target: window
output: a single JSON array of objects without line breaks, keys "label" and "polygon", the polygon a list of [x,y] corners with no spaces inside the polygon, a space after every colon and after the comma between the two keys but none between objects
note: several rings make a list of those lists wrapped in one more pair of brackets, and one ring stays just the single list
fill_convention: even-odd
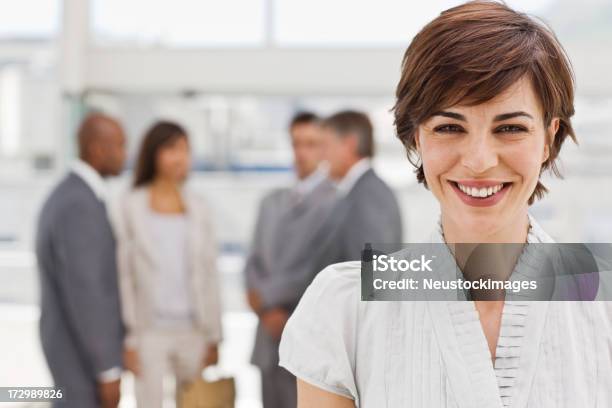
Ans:
[{"label": "window", "polygon": [[[91,4],[93,43],[99,46],[129,46],[181,48],[223,48],[275,46],[292,48],[309,47],[390,47],[405,47],[420,28],[443,10],[464,2],[464,0],[435,0],[419,3],[394,0],[160,0],[90,0]],[[546,9],[555,0],[508,0],[510,6],[532,13],[536,13]]]},{"label": "window", "polygon": [[[433,19],[442,11],[465,2],[464,0],[434,0],[426,2],[415,2],[392,0],[336,0],[332,1],[324,0],[274,0],[273,35],[276,44],[283,47],[404,47],[408,45],[413,37],[425,24]],[[540,11],[550,4],[553,0],[509,0],[508,4],[517,9],[532,13]]]},{"label": "window", "polygon": [[58,30],[60,19],[60,0],[0,0],[0,40],[46,40],[55,36]]},{"label": "window", "polygon": [[249,47],[262,45],[265,39],[265,0],[93,0],[91,9],[93,37],[93,44],[107,46],[135,46],[190,47]]},{"label": "window", "polygon": [[16,155],[19,151],[19,146],[21,139],[21,112],[22,104],[21,100],[22,92],[22,81],[20,69],[16,66],[7,66],[0,69],[0,156],[11,156]]},{"label": "window", "polygon": [[406,46],[419,29],[440,11],[460,2],[449,0],[414,3],[405,1],[389,0],[336,0],[332,2],[325,0],[275,0],[274,5],[274,39],[279,46],[294,47],[322,46],[327,47],[346,46],[350,47],[379,46],[395,47]]}]

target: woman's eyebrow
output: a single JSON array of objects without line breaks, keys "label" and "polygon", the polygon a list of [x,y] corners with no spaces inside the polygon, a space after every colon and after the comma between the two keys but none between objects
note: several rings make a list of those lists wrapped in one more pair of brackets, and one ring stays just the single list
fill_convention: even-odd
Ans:
[{"label": "woman's eyebrow", "polygon": [[515,117],[522,116],[527,117],[533,119],[533,117],[529,114],[525,112],[521,111],[515,111],[517,112],[506,113],[495,116],[494,120],[495,122],[510,119]]},{"label": "woman's eyebrow", "polygon": [[[493,121],[497,122],[521,116],[527,117],[533,119],[532,115],[529,114],[523,111],[512,112],[508,113],[500,114],[494,117]],[[464,115],[458,113],[447,111],[439,111],[432,114],[432,116],[441,116],[450,118],[462,121],[467,121]]]},{"label": "woman's eyebrow", "polygon": [[456,119],[462,121],[466,121],[466,119],[464,115],[457,113],[446,111],[439,111],[434,113],[430,116],[441,116]]}]

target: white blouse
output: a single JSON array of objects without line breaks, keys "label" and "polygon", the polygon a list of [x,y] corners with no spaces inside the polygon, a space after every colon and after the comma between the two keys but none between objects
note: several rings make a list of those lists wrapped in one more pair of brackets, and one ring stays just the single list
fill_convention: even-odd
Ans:
[{"label": "white blouse", "polygon": [[[280,364],[299,378],[320,388],[355,400],[356,407],[369,408],[431,408],[442,407],[473,408],[532,407],[537,408],[612,407],[612,302],[583,302],[505,301],[494,365],[492,360],[474,303],[470,301],[360,302],[360,261],[332,264],[322,271],[311,284],[285,328],[280,345]],[[529,243],[554,242],[530,216]],[[432,237],[432,242],[444,242],[439,227]]]},{"label": "white blouse", "polygon": [[150,208],[148,215],[148,219],[151,236],[151,242],[158,255],[158,262],[157,269],[154,274],[155,278],[154,300],[155,324],[160,327],[191,327],[193,315],[189,288],[190,282],[190,275],[188,257],[188,218],[186,214],[169,214],[159,213]]}]

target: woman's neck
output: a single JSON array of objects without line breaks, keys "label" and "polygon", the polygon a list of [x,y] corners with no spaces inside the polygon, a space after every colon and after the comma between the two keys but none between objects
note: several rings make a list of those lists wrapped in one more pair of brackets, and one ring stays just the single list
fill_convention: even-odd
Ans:
[{"label": "woman's neck", "polygon": [[530,224],[528,215],[526,209],[515,222],[511,222],[496,229],[485,233],[468,228],[447,217],[442,214],[441,219],[442,229],[444,236],[444,240],[448,243],[526,243]]},{"label": "woman's neck", "polygon": [[153,210],[160,213],[182,213],[186,211],[185,205],[180,190],[181,185],[173,180],[161,178],[156,178],[150,185],[150,205]]},{"label": "woman's neck", "polygon": [[173,194],[180,189],[180,184],[174,180],[167,178],[158,177],[154,179],[151,183],[150,188],[162,194],[167,193]]}]

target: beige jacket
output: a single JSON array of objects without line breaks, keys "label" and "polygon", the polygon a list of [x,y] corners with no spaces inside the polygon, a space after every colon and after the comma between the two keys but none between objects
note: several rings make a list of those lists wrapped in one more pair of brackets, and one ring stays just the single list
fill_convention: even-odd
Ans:
[{"label": "beige jacket", "polygon": [[[140,333],[153,325],[153,300],[154,278],[158,256],[148,233],[146,213],[149,209],[149,190],[145,186],[131,191],[121,199],[115,215],[115,227],[117,238],[117,247],[118,269],[123,321],[126,328],[125,346],[136,347]],[[202,199],[185,188],[182,193],[189,221],[187,241],[191,282],[190,287],[194,310],[196,328],[200,329],[207,343],[218,343],[221,338],[221,307],[216,265],[216,244],[210,220],[210,214]]]}]

